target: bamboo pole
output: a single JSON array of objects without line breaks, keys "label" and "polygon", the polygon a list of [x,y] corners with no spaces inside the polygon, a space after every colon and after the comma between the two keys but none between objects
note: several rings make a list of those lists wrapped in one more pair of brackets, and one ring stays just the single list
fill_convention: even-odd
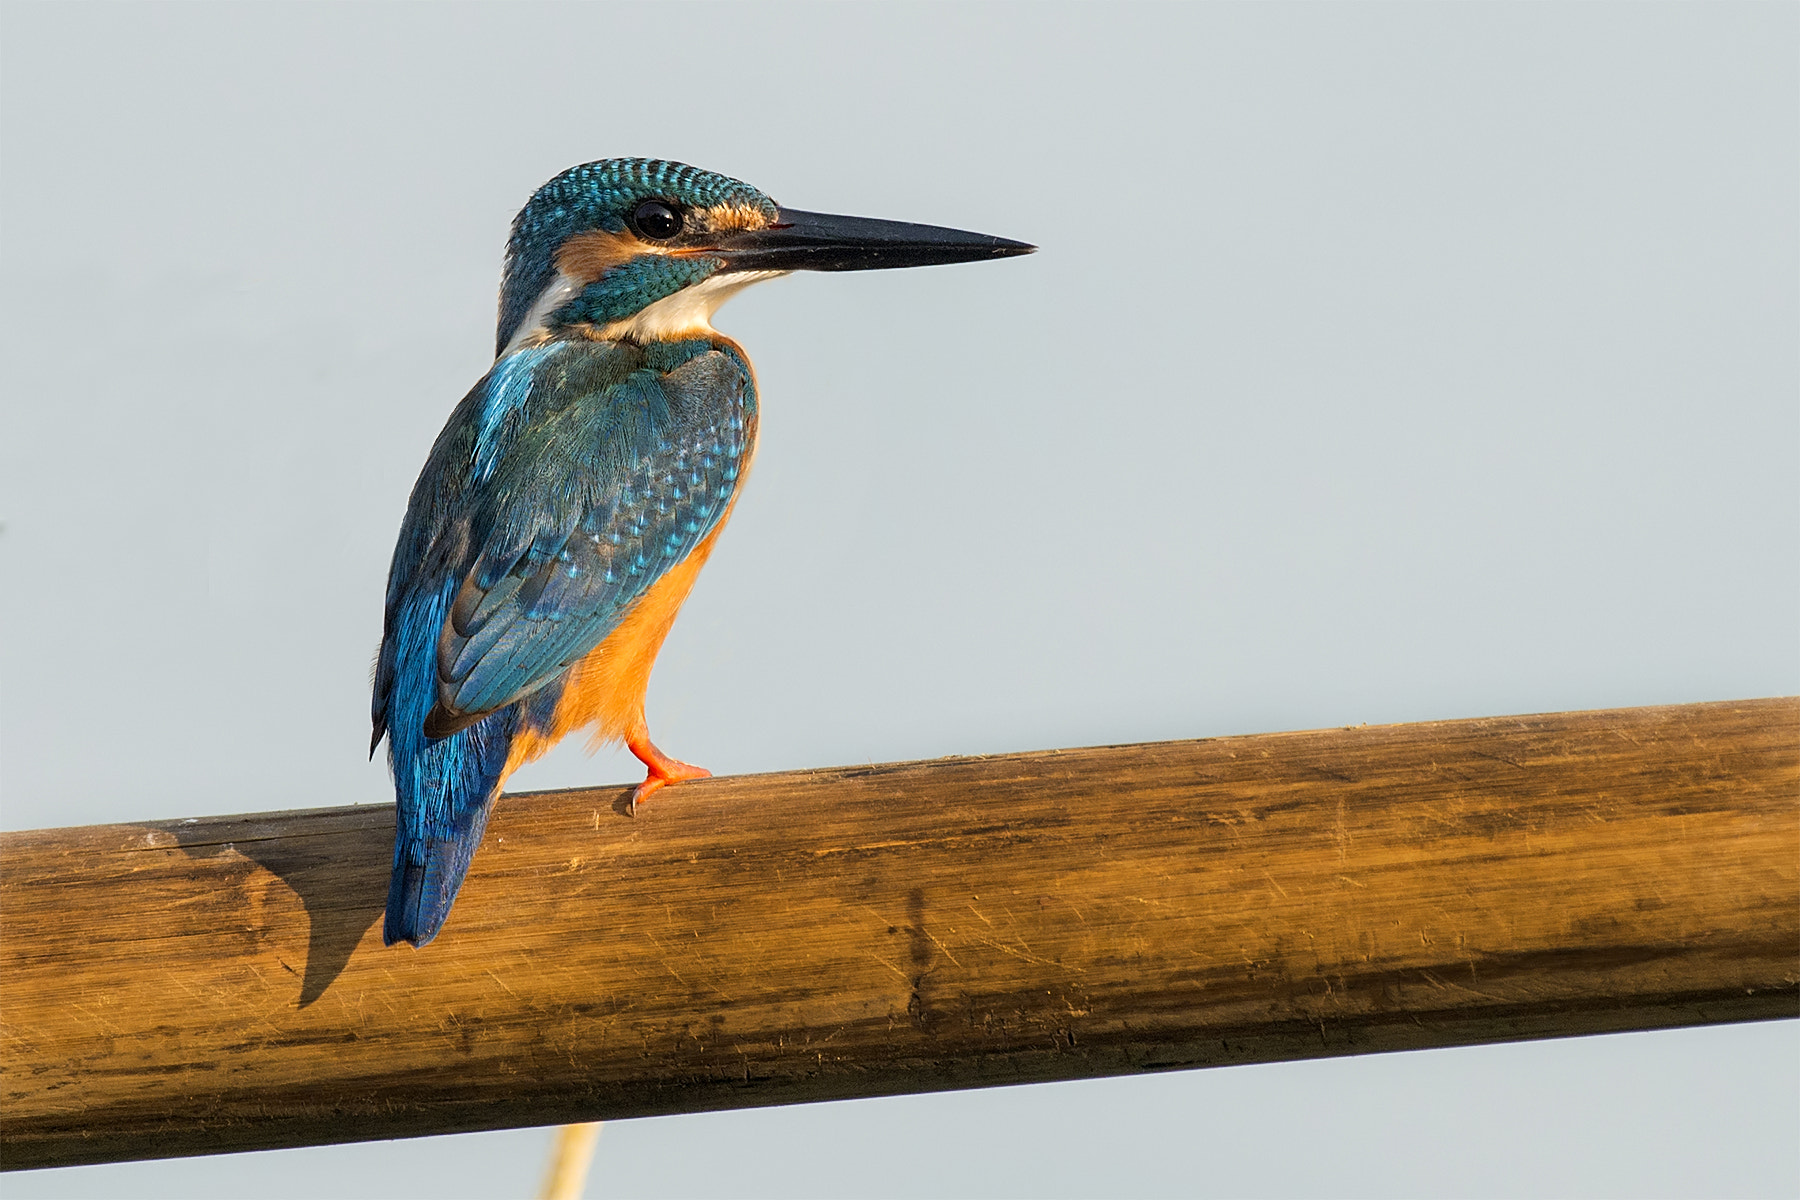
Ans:
[{"label": "bamboo pole", "polygon": [[1796,1015],[1800,1010],[1800,698],[1715,704],[1361,728],[800,772],[682,784],[628,820],[625,787],[506,797],[443,936],[423,951],[380,945],[393,814],[377,806],[5,834],[0,843],[0,1165],[10,1169],[267,1148]]},{"label": "bamboo pole", "polygon": [[538,1193],[538,1200],[581,1200],[601,1129],[600,1122],[587,1122],[561,1126],[557,1131],[548,1170]]}]

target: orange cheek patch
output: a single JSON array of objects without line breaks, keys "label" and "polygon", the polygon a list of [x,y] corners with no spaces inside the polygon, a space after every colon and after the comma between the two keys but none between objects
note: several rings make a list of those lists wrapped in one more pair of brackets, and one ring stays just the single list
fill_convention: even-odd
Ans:
[{"label": "orange cheek patch", "polygon": [[556,251],[555,264],[559,272],[585,285],[598,279],[611,269],[631,259],[647,253],[657,253],[656,248],[647,245],[628,232],[615,234],[602,230],[591,230],[571,237]]}]

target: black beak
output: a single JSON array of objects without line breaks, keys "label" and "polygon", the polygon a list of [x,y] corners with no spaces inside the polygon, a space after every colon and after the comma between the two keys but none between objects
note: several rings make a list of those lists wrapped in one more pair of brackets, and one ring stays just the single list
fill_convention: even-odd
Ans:
[{"label": "black beak", "polygon": [[726,272],[769,271],[853,271],[961,263],[1033,253],[1035,246],[999,237],[928,225],[824,214],[780,208],[777,223],[764,229],[730,234],[718,242],[715,252],[727,262]]}]

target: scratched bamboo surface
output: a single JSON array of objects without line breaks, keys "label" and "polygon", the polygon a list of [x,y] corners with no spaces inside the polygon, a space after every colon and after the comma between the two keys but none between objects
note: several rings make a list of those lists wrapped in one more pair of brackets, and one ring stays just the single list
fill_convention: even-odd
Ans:
[{"label": "scratched bamboo surface", "polygon": [[1334,730],[716,779],[663,793],[631,820],[622,787],[507,797],[443,936],[424,951],[380,945],[392,810],[375,806],[6,834],[0,844],[1,1165],[16,1168],[205,1153],[1724,1021],[1800,1015],[1800,698]]}]

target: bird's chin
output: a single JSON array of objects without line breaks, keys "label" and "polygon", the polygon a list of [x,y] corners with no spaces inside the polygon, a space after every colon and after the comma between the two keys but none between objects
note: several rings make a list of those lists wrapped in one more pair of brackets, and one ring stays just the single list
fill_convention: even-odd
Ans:
[{"label": "bird's chin", "polygon": [[713,336],[712,316],[726,301],[746,287],[791,273],[785,270],[757,269],[733,270],[728,268],[649,305],[629,318],[609,323],[598,330],[597,336],[604,340],[627,340],[637,343]]}]

